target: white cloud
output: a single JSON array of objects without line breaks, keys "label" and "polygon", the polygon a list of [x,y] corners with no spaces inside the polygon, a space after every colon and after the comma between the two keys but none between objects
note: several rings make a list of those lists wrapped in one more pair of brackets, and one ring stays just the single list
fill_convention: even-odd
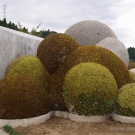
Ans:
[{"label": "white cloud", "polygon": [[122,41],[126,46],[127,47],[131,47],[129,46],[135,47],[135,39],[134,37],[135,33],[134,29],[135,31],[135,16],[134,18],[135,12],[135,1],[131,0],[124,0],[122,1],[117,5],[116,6],[111,8],[112,12],[117,15],[117,19],[116,17],[113,24],[112,25],[112,26],[115,32],[118,37],[118,39]]}]

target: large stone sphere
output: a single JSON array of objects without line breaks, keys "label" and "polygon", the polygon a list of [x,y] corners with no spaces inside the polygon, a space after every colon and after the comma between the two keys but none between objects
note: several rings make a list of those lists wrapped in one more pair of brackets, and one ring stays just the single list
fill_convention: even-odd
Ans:
[{"label": "large stone sphere", "polygon": [[113,75],[112,74],[107,68],[100,64],[94,63],[80,63],[69,70],[66,75],[64,81],[63,94],[64,92],[64,100],[69,112],[76,114],[88,116],[93,115],[104,115],[110,113],[113,109],[114,104],[109,104],[111,101],[114,102],[113,99],[115,99],[118,94],[118,88],[115,80]]},{"label": "large stone sphere", "polygon": [[1,80],[0,81],[0,119],[17,119],[30,118],[46,114],[47,113],[51,110],[51,106],[49,97],[48,93],[43,85],[39,85],[41,84],[39,83],[32,78],[29,77],[25,75],[10,75],[12,76],[8,76]]},{"label": "large stone sphere", "polygon": [[119,92],[116,104],[116,109],[115,113],[116,113],[120,115],[133,117],[132,116],[134,117],[135,115],[135,83],[129,83],[131,84],[124,85],[119,91]]},{"label": "large stone sphere", "polygon": [[37,55],[40,59],[49,73],[52,74],[62,65],[64,61],[68,54],[69,54],[73,51],[78,47],[79,47],[79,44],[70,36],[65,34],[57,33],[56,34],[52,34],[48,36],[39,44],[37,52]]},{"label": "large stone sphere", "polygon": [[112,37],[117,38],[113,31],[105,24],[98,21],[90,20],[84,20],[86,21],[82,21],[75,24],[69,27],[65,32],[65,34],[69,35],[75,39],[79,44],[80,45],[95,45],[100,41],[107,37]]},{"label": "large stone sphere", "polygon": [[120,56],[120,59],[124,62],[127,67],[128,67],[129,61],[129,55],[127,50],[125,46],[122,42],[115,38],[111,37],[108,37],[102,40],[95,45],[100,46],[109,50],[116,54],[119,58]]}]

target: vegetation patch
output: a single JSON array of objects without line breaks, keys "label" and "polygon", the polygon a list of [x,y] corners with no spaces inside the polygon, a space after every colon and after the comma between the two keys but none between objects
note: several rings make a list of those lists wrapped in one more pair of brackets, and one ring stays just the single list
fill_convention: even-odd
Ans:
[{"label": "vegetation patch", "polygon": [[133,116],[135,116],[135,83],[131,83],[131,84],[124,85],[119,91],[119,93],[116,104],[116,110],[115,112],[120,115],[132,117]]},{"label": "vegetation patch", "polygon": [[133,62],[135,62],[135,48],[133,47],[129,47],[127,50],[129,54],[129,59]]},{"label": "vegetation patch", "polygon": [[135,62],[131,61],[130,61],[128,65],[128,68],[129,70],[135,68]]},{"label": "vegetation patch", "polygon": [[131,77],[132,83],[135,83],[135,74],[130,71],[129,72]]},{"label": "vegetation patch", "polygon": [[9,133],[9,135],[24,135],[24,134],[14,131],[14,130],[11,126],[7,125],[3,127],[3,128],[6,133]]}]

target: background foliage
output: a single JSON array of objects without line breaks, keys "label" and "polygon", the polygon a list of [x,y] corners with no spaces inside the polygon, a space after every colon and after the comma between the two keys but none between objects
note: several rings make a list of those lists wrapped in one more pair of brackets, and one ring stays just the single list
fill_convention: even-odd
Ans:
[{"label": "background foliage", "polygon": [[40,30],[38,33],[37,29],[40,25],[37,26],[37,28],[33,28],[30,33],[26,27],[22,27],[22,26],[19,21],[17,25],[16,24],[11,22],[11,20],[8,24],[5,18],[2,20],[0,20],[0,26],[1,26],[15,30],[26,33],[40,37],[44,38],[49,35],[54,33],[58,33],[54,31],[50,31],[49,29],[47,30]]},{"label": "background foliage", "polygon": [[131,48],[128,48],[129,57],[130,61],[135,62],[135,48],[133,47],[129,47]]}]

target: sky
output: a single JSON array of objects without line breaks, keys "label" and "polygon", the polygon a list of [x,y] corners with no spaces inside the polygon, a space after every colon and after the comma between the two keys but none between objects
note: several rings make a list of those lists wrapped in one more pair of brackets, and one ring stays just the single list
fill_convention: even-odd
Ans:
[{"label": "sky", "polygon": [[3,20],[3,7],[5,3],[6,7],[6,19],[8,23],[10,21],[16,24],[19,22],[24,27],[28,28],[29,32],[34,28],[36,28],[41,22],[41,24],[37,30],[48,30],[55,31],[59,33],[63,33],[72,25],[80,21],[89,20],[94,20],[99,21],[106,24],[107,25],[113,30],[117,37],[126,47],[127,48],[131,47],[135,47],[135,0],[81,0],[17,0],[1,0],[0,5],[0,19]]}]

